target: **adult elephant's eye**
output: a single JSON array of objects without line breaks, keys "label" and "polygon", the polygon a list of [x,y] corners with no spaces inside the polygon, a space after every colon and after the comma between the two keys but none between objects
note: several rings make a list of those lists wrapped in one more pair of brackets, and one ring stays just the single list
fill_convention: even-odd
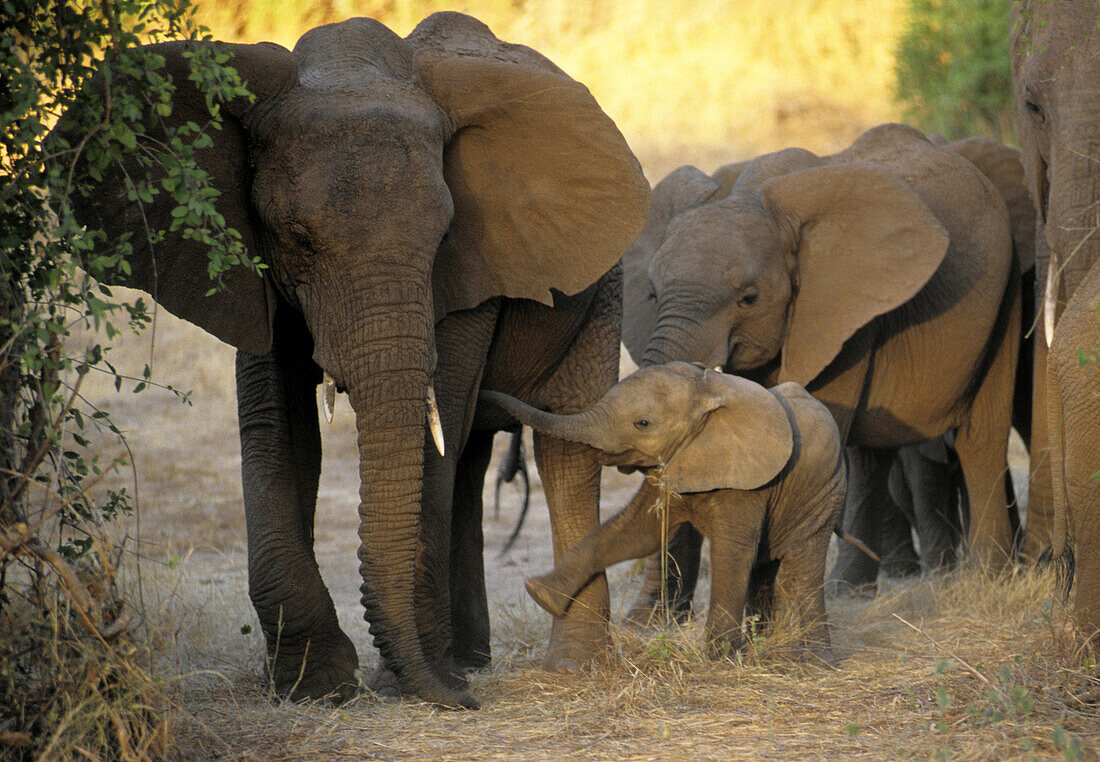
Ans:
[{"label": "adult elephant's eye", "polygon": [[741,296],[738,302],[738,306],[743,307],[749,307],[757,303],[759,297],[759,293],[755,291],[749,291]]},{"label": "adult elephant's eye", "polygon": [[635,428],[643,431],[649,428],[650,424],[651,426],[649,419],[642,418],[635,421],[634,424]]},{"label": "adult elephant's eye", "polygon": [[1029,99],[1025,101],[1025,107],[1029,113],[1033,114],[1040,122],[1045,122],[1045,114],[1041,106]]},{"label": "adult elephant's eye", "polygon": [[290,235],[296,247],[302,251],[306,256],[312,256],[315,251],[312,240],[308,230],[302,225],[298,223],[294,223],[289,226]]}]

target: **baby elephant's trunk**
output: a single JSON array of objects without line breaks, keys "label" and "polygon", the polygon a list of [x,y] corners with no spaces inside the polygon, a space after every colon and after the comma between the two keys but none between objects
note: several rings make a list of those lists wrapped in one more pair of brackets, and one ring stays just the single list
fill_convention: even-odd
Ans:
[{"label": "baby elephant's trunk", "polygon": [[533,407],[509,395],[493,391],[481,391],[480,400],[494,403],[513,416],[522,423],[530,426],[541,433],[557,438],[589,445],[598,449],[607,449],[605,439],[601,432],[599,417],[594,409],[571,415],[553,414]]}]

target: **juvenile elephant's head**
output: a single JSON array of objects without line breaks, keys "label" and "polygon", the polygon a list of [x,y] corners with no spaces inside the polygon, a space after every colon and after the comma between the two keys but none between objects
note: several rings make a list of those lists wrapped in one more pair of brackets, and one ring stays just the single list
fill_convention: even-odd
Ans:
[{"label": "juvenile elephant's head", "polygon": [[[946,232],[920,196],[896,175],[869,162],[825,160],[801,149],[790,149],[719,170],[712,178],[691,167],[681,167],[656,185],[646,227],[624,256],[624,342],[639,366],[681,359],[743,372],[780,360],[779,379],[807,385],[834,359],[846,340],[870,320],[907,302],[922,288],[943,260],[949,242]],[[937,151],[917,132],[893,124],[865,134],[850,150],[866,150],[866,144],[896,142],[901,150],[921,143],[919,150]]]},{"label": "juvenile elephant's head", "polygon": [[1012,7],[1011,61],[1017,128],[1030,193],[1040,224],[1045,227],[1045,240],[1051,263],[1049,324],[1053,326],[1055,308],[1073,294],[1092,266],[1100,259],[1100,63],[1100,6],[1093,0],[1083,2],[1019,0]]},{"label": "juvenile elephant's head", "polygon": [[771,392],[752,381],[680,362],[643,368],[621,381],[588,409],[575,415],[554,415],[531,407],[505,394],[485,391],[481,396],[500,405],[522,422],[552,436],[585,444],[597,450],[599,459],[604,465],[639,468],[664,467],[664,477],[669,488],[678,493],[702,492],[717,489],[755,489],[769,482],[787,465],[793,450],[793,432],[785,408]]},{"label": "juvenile elephant's head", "polygon": [[[146,219],[154,229],[167,229],[175,202],[164,192],[143,208],[129,201],[123,175],[141,167],[116,167],[75,207],[78,218],[91,227],[106,229],[111,239],[133,233],[132,275],[118,280],[146,290],[168,309],[250,354],[264,354],[271,348],[274,310],[300,310],[313,338],[313,358],[348,394],[357,417],[364,602],[379,651],[404,682],[423,697],[451,704],[463,698],[443,686],[420,655],[413,606],[426,405],[434,361],[434,323],[443,316],[500,295],[552,303],[551,288],[571,295],[589,286],[613,265],[640,228],[650,191],[626,142],[586,89],[530,48],[500,42],[482,23],[458,13],[440,13],[427,18],[404,40],[374,20],[358,18],[308,31],[291,51],[270,43],[225,46],[256,100],[227,102],[225,125],[197,158],[221,191],[219,210],[269,268],[263,279],[243,270],[227,275],[228,291],[211,296],[203,244],[177,236],[151,247],[144,233]],[[208,122],[208,106],[188,81],[190,54],[209,43],[179,42],[155,46],[178,87],[169,123]]]}]

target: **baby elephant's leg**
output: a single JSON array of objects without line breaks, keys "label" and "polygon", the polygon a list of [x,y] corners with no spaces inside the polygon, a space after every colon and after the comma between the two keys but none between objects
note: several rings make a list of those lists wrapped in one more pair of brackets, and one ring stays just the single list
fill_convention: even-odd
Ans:
[{"label": "baby elephant's leg", "polygon": [[572,602],[572,597],[594,576],[613,564],[630,559],[643,557],[657,551],[661,544],[661,518],[655,507],[659,496],[658,490],[647,482],[621,512],[588,534],[562,556],[551,572],[527,579],[526,589],[539,605],[555,616],[561,616]]},{"label": "baby elephant's leg", "polygon": [[800,629],[799,643],[806,649],[804,653],[807,657],[813,655],[829,663],[834,661],[826,616],[824,593],[825,567],[826,556],[832,528],[831,523],[816,533],[808,540],[786,550],[783,555],[775,581],[775,599],[774,622],[781,626],[789,625]]},{"label": "baby elephant's leg", "polygon": [[753,569],[758,551],[765,510],[764,500],[757,493],[727,490],[698,497],[700,504],[694,513],[698,516],[709,516],[704,532],[709,537],[712,573],[710,605],[706,625],[706,639],[713,656],[723,656],[744,646],[744,635],[741,627]]}]

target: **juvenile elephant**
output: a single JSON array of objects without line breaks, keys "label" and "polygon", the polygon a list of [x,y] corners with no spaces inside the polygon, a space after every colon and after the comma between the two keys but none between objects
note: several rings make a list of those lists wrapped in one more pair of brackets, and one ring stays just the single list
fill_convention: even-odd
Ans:
[{"label": "juvenile elephant", "polygon": [[[117,281],[146,290],[164,307],[238,348],[237,381],[249,557],[249,591],[267,641],[276,691],[296,697],[346,696],[355,688],[358,654],[341,628],[313,557],[313,523],[321,456],[315,387],[325,378],[326,397],[345,389],[356,416],[360,459],[359,528],[362,602],[374,641],[402,689],[445,706],[475,706],[460,671],[488,661],[488,620],[481,559],[480,494],[494,423],[477,414],[477,390],[486,384],[565,413],[585,406],[613,384],[617,365],[621,277],[615,264],[643,222],[650,189],[624,139],[587,90],[533,50],[499,41],[482,23],[460,13],[436,13],[403,39],[372,19],[358,18],[310,30],[291,51],[270,43],[223,46],[255,97],[222,104],[226,124],[196,156],[221,193],[218,209],[268,267],[262,279],[243,270],[225,275],[228,290],[203,298],[210,286],[203,245],[176,234],[152,247],[144,223],[168,230],[174,200],[165,192],[146,205],[128,198],[125,178],[143,166],[109,167],[74,204],[78,221],[109,232],[108,246],[132,234],[132,274]],[[558,550],[598,524],[599,466],[579,445],[543,439],[538,452]],[[596,582],[584,594],[589,605],[553,625],[550,664],[590,657],[606,642],[606,583]],[[168,124],[207,123],[210,107],[189,83],[189,55],[212,43],[176,42],[155,46],[177,88]],[[90,87],[141,85],[117,72],[97,77]],[[163,129],[138,137],[151,150],[164,143]],[[57,130],[78,146],[71,115]],[[437,421],[426,435],[431,401],[438,400]],[[161,104],[150,104],[149,124],[158,124]]]},{"label": "juvenile elephant", "polygon": [[[667,527],[690,521],[711,540],[712,590],[706,629],[708,642],[719,651],[743,646],[742,617],[747,602],[763,617],[790,615],[806,625],[805,644],[824,658],[831,658],[823,592],[825,560],[831,533],[844,501],[845,468],[838,430],[828,410],[797,384],[787,382],[769,390],[749,380],[680,362],[643,368],[615,385],[602,399],[582,412],[565,417],[534,409],[510,397],[488,392],[482,394],[540,432],[592,446],[603,465],[649,470],[672,495],[668,505]],[[559,617],[568,609],[576,592],[611,564],[656,552],[662,543],[661,518],[656,509],[659,488],[649,480],[622,512],[590,533],[558,560],[552,572],[527,580],[527,590],[544,609]]]},{"label": "juvenile elephant", "polygon": [[[877,549],[887,493],[886,481],[896,448],[957,431],[956,444],[971,502],[970,553],[978,561],[996,566],[1007,562],[1013,543],[1004,479],[1018,341],[1020,298],[1009,216],[999,190],[961,152],[933,144],[919,132],[903,125],[884,125],[866,132],[849,149],[825,158],[794,148],[725,167],[710,177],[689,166],[678,169],[656,186],[644,232],[624,255],[624,342],[640,366],[683,358],[745,375],[769,386],[790,379],[803,385],[833,413],[845,444],[853,445],[845,530]],[[843,547],[834,576],[852,584],[873,582],[878,566],[860,552]],[[676,567],[691,572],[699,543],[685,528],[673,539]],[[654,589],[647,564],[647,610]]]},{"label": "juvenile elephant", "polygon": [[1100,342],[1097,307],[1100,302],[1100,173],[1097,162],[1100,158],[1100,38],[1097,34],[1100,12],[1097,2],[1061,2],[1014,2],[1012,9],[1011,61],[1017,126],[1030,193],[1040,231],[1040,275],[1045,274],[1044,316],[1040,327],[1047,340],[1036,342],[1036,364],[1045,363],[1047,419],[1051,448],[1051,486],[1054,498],[1053,553],[1058,556],[1076,555],[1076,616],[1081,632],[1095,646],[1100,626],[1100,482],[1096,475],[1100,462],[1100,381],[1097,363],[1097,346]]}]

